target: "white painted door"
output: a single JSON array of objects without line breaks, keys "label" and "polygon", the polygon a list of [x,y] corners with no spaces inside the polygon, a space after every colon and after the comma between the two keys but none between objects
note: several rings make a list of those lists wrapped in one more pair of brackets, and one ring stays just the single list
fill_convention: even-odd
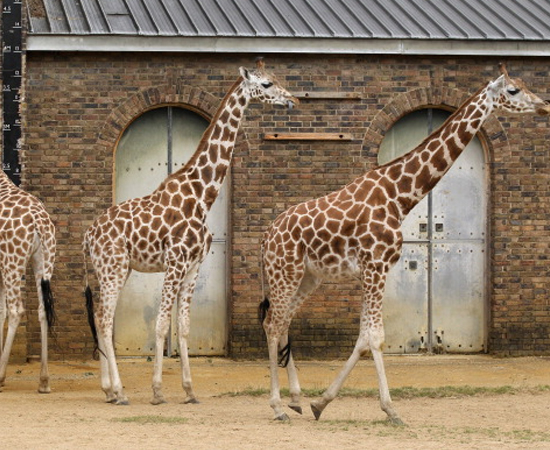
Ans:
[{"label": "white painted door", "polygon": [[[486,334],[486,295],[485,291],[486,269],[486,172],[483,148],[478,138],[474,138],[436,188],[413,209],[404,221],[402,227],[404,238],[402,257],[389,274],[384,300],[384,313],[387,353],[413,353],[425,350],[437,352],[477,352],[485,350]],[[449,113],[439,110],[420,110],[406,116],[396,123],[385,138],[380,151],[379,162],[384,163],[397,157],[413,148],[445,121]]]},{"label": "white painted door", "polygon": [[[137,118],[125,131],[117,147],[115,164],[115,201],[119,203],[127,199],[147,195],[157,188],[170,172],[176,171],[184,165],[196,149],[208,122],[197,114],[181,108],[166,107],[150,111]],[[197,285],[191,306],[191,332],[188,344],[190,355],[225,355],[227,335],[227,296],[226,277],[227,219],[228,203],[227,190],[224,186],[208,217],[208,223],[214,239],[208,256],[201,266]],[[139,356],[154,354],[155,338],[155,323],[162,290],[163,273],[141,273],[133,271],[122,292],[118,304],[115,319],[115,347],[118,355]],[[166,348],[169,355],[178,354],[175,317],[173,317],[172,327]]]}]

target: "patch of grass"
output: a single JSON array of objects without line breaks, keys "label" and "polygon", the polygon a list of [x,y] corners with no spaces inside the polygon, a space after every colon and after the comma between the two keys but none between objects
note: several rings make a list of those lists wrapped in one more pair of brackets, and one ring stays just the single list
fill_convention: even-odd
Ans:
[{"label": "patch of grass", "polygon": [[[514,387],[510,386],[488,387],[475,387],[474,386],[447,386],[432,388],[425,388],[405,387],[390,389],[390,393],[393,399],[434,398],[466,397],[481,396],[512,395],[523,393],[527,393],[536,394],[550,391],[550,385],[541,385],[533,387]],[[338,397],[365,398],[378,398],[378,389],[366,389],[344,388],[339,391]],[[219,395],[232,397],[241,396],[248,396],[257,397],[269,395],[269,389],[263,388],[246,388],[242,390],[224,393]],[[303,389],[302,393],[304,397],[321,397],[326,388],[314,388],[312,389]],[[288,388],[281,388],[281,396],[285,397],[289,396],[289,392]]]},{"label": "patch of grass", "polygon": [[176,425],[188,423],[188,419],[180,417],[170,417],[158,416],[146,415],[144,416],[132,416],[112,419],[113,422],[128,423],[132,423],[141,425],[150,424],[171,424]]}]

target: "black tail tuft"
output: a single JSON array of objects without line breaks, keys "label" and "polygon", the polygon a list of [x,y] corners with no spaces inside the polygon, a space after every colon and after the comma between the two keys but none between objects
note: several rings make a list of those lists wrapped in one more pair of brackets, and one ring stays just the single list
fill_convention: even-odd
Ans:
[{"label": "black tail tuft", "polygon": [[278,365],[283,368],[286,368],[289,362],[291,353],[291,341],[289,337],[287,345],[280,350],[279,351],[279,356]]},{"label": "black tail tuft", "polygon": [[262,325],[265,320],[266,316],[270,306],[270,303],[267,297],[259,304],[259,309],[258,313],[259,315],[259,320]]},{"label": "black tail tuft", "polygon": [[94,318],[94,305],[93,301],[92,292],[88,285],[85,290],[86,306],[88,321],[94,341],[95,345],[94,352],[94,359],[96,359],[96,356],[99,349],[98,338],[97,331]]},{"label": "black tail tuft", "polygon": [[54,307],[55,301],[52,293],[50,284],[50,280],[42,279],[41,282],[41,288],[42,292],[43,304],[45,310],[48,327],[49,330],[56,324],[57,318]]}]

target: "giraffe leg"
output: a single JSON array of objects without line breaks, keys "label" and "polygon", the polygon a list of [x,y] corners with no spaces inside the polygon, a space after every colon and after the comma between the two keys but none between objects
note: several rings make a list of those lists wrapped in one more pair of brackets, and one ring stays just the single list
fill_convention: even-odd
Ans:
[{"label": "giraffe leg", "polygon": [[186,393],[186,397],[183,403],[187,404],[190,403],[195,404],[199,402],[192,388],[192,382],[188,352],[188,344],[187,342],[190,330],[190,306],[191,300],[195,287],[198,274],[198,264],[195,269],[190,271],[184,284],[178,295],[178,311],[177,324],[178,342],[181,356],[182,384],[183,388]]},{"label": "giraffe leg", "polygon": [[269,331],[266,328],[270,365],[270,384],[271,394],[269,403],[274,412],[274,420],[287,421],[289,420],[288,415],[283,411],[280,393],[279,372],[278,360],[279,348],[280,334]]},{"label": "giraffe leg", "polygon": [[[184,282],[185,272],[184,263],[172,257],[172,261],[177,260],[176,264],[168,268],[166,272],[163,285],[162,298],[157,317],[156,328],[156,341],[154,367],[153,379],[152,383],[153,397],[150,403],[156,405],[166,403],[162,390],[162,370],[164,354],[164,343],[169,330],[172,308],[182,286]],[[185,345],[185,352],[182,348],[182,368],[186,363],[188,366],[187,355],[187,348]]]},{"label": "giraffe leg", "polygon": [[2,278],[0,273],[0,358],[2,354],[4,346],[4,332],[5,322],[7,314],[6,298],[6,294],[3,283]]},{"label": "giraffe leg", "polygon": [[367,264],[362,274],[362,281],[364,292],[364,298],[361,316],[360,334],[351,356],[338,376],[323,395],[321,399],[311,403],[311,407],[317,421],[324,409],[336,396],[351,371],[364,353],[370,348],[372,353],[378,378],[381,408],[387,414],[390,421],[395,424],[403,424],[393,407],[390,395],[382,357],[382,349],[384,342],[384,330],[382,320],[382,298],[384,290],[387,268],[381,265]]},{"label": "giraffe leg", "polygon": [[38,248],[33,257],[33,268],[39,303],[38,304],[38,314],[41,332],[41,367],[38,391],[40,393],[50,393],[51,391],[49,382],[48,359],[48,326],[44,304],[44,299],[41,282],[44,276],[43,269],[43,257],[41,248]]},{"label": "giraffe leg", "polygon": [[106,283],[102,283],[100,291],[100,301],[95,310],[95,317],[96,327],[98,331],[98,341],[100,352],[101,382],[102,388],[106,395],[106,402],[118,405],[129,405],[128,399],[124,393],[122,384],[119,373],[114,349],[113,338],[114,315],[119,294],[126,278],[126,272],[117,276],[117,283],[105,286]]},{"label": "giraffe leg", "polygon": [[18,273],[3,274],[5,293],[5,306],[7,310],[8,324],[8,328],[0,359],[0,387],[4,386],[9,359],[17,328],[24,313],[23,305],[21,299],[21,281],[22,273]]}]

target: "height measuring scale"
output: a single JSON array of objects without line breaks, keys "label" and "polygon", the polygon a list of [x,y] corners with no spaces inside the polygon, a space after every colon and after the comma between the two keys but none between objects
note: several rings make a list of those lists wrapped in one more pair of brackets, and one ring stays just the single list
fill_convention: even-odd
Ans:
[{"label": "height measuring scale", "polygon": [[2,134],[2,168],[14,183],[19,186],[21,181],[21,167],[19,155],[21,147],[21,139],[22,135],[20,106],[21,100],[22,72],[22,0],[4,0],[2,8],[2,88],[3,100],[2,105],[3,109]]}]

